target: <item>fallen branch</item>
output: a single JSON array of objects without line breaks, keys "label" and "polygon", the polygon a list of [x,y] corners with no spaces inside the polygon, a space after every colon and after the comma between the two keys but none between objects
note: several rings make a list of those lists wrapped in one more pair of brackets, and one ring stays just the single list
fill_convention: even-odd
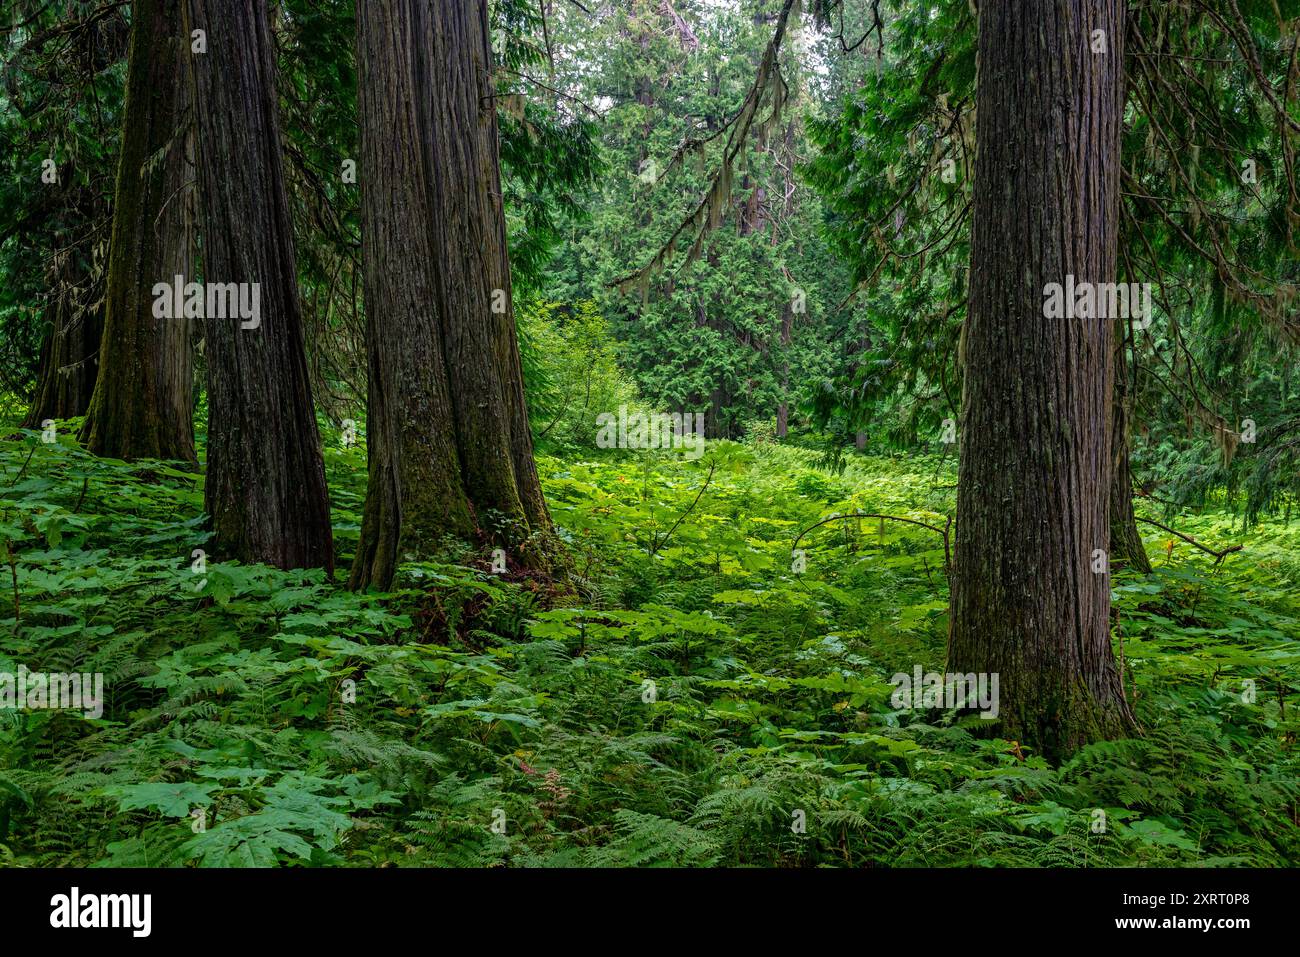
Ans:
[{"label": "fallen branch", "polygon": [[1154,520],[1135,515],[1136,521],[1143,522],[1161,529],[1185,541],[1199,549],[1214,556],[1216,566],[1223,561],[1228,554],[1243,550],[1244,546],[1240,543],[1220,550],[1206,545],[1198,541],[1193,537],[1178,531]]},{"label": "fallen branch", "polygon": [[891,520],[911,524],[931,530],[942,536],[944,544],[945,560],[945,574],[951,575],[950,531],[952,524],[952,518],[948,517],[946,526],[942,528],[936,525],[910,518],[874,513],[865,513],[855,512],[838,515],[834,515],[820,521],[801,532],[794,541],[792,550],[797,550],[801,539],[814,529],[835,521],[851,518],[873,518],[881,520]]},{"label": "fallen branch", "polygon": [[12,482],[6,491],[11,491],[18,483],[27,469],[34,454],[34,452],[37,444],[33,443],[29,454]]},{"label": "fallen branch", "polygon": [[665,545],[681,523],[696,507],[705,490],[707,490],[716,469],[716,460],[711,465],[705,481],[691,504],[678,518],[661,539],[655,537],[652,541],[648,556],[652,557]]},{"label": "fallen branch", "polygon": [[567,410],[572,398],[572,393],[566,393],[565,400],[559,412],[547,427],[539,434],[535,437],[535,442],[540,442],[560,420]]}]

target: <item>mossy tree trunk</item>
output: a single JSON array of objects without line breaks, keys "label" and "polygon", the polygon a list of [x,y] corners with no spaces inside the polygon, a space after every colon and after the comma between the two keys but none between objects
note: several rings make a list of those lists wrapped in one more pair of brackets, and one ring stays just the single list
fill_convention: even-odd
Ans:
[{"label": "mossy tree trunk", "polygon": [[369,484],[358,550],[351,574],[351,587],[388,586],[402,556],[427,554],[445,536],[480,538],[506,548],[508,567],[550,568],[554,557],[551,524],[535,466],[514,322],[501,193],[497,127],[486,2],[428,3],[421,0],[374,0],[357,6],[363,255],[370,377],[368,424]]},{"label": "mossy tree trunk", "polygon": [[209,410],[206,503],[214,531],[213,556],[287,567],[333,567],[333,549],[325,475],[305,356],[293,237],[283,175],[273,40],[265,0],[188,0],[184,34],[203,29],[207,52],[190,54],[195,81],[203,272],[205,283],[259,284],[260,322],[249,329],[237,318],[206,318],[204,328]]},{"label": "mossy tree trunk", "polygon": [[[1109,578],[1103,563],[1108,548],[1111,448],[1112,322],[1096,319],[1044,318],[1044,293],[1047,283],[1114,281],[1118,232],[1124,0],[1057,0],[1051,3],[983,0],[979,7],[978,152],[975,181],[955,567],[952,595],[949,672],[999,674],[999,732],[1056,759],[1090,740],[1122,733],[1131,725],[1109,636]],[[1094,52],[1099,30],[1105,51]]]},{"label": "mossy tree trunk", "polygon": [[123,459],[158,458],[197,464],[193,428],[193,372],[190,319],[154,317],[153,287],[158,282],[172,283],[177,274],[191,280],[193,255],[186,183],[190,175],[186,131],[178,126],[185,109],[188,72],[181,69],[181,45],[179,0],[135,0],[133,12],[122,142],[117,177],[107,276],[104,327],[95,390],[80,437],[94,454]]}]

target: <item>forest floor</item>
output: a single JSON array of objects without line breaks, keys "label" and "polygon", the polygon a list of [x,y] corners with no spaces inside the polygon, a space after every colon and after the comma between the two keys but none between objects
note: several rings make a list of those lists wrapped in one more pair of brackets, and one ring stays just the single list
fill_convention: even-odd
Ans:
[{"label": "forest floor", "polygon": [[[942,536],[916,525],[855,519],[823,525],[804,538],[806,570],[791,569],[795,536],[833,512],[879,512],[943,526],[954,509],[954,473],[936,458],[856,456],[841,476],[819,468],[814,453],[783,446],[716,443],[700,461],[633,453],[593,461],[539,457],[549,504],[573,555],[574,593],[549,609],[537,582],[491,572],[485,555],[448,553],[444,562],[408,563],[393,594],[353,595],[318,571],[284,572],[205,558],[201,479],[163,464],[97,460],[74,446],[72,422],[55,445],[8,427],[0,448],[0,672],[103,673],[103,717],[67,710],[0,710],[0,865],[934,865],[1279,865],[1300,863],[1300,525],[1270,519],[1247,530],[1226,510],[1151,516],[1213,545],[1244,544],[1221,563],[1149,525],[1153,575],[1113,572],[1115,634],[1143,735],[1088,747],[1059,768],[985,731],[980,718],[893,708],[891,674],[943,670],[948,607]],[[338,551],[346,558],[356,537],[365,481],[365,454],[325,436]]]}]

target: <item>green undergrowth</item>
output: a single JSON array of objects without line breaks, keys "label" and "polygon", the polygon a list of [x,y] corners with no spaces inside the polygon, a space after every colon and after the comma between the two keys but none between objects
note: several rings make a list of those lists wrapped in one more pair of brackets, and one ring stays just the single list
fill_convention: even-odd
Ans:
[{"label": "green undergrowth", "polygon": [[[774,445],[714,444],[698,462],[659,453],[539,460],[550,506],[572,555],[572,594],[548,608],[527,578],[492,574],[487,556],[464,554],[404,566],[392,594],[351,594],[319,572],[245,567],[204,551],[201,478],[166,465],[93,459],[64,430],[57,444],[17,431],[0,443],[0,672],[102,672],[106,697],[101,718],[67,710],[0,710],[0,864],[27,866],[353,865],[358,866],[914,866],[1282,865],[1300,863],[1300,767],[1295,736],[1300,725],[1300,531],[1279,521],[1243,528],[1227,511],[1157,518],[1208,543],[1245,545],[1222,563],[1147,525],[1154,574],[1114,573],[1116,644],[1143,734],[1088,747],[1059,768],[995,736],[979,718],[896,710],[890,703],[892,673],[943,670],[948,607],[943,535],[917,525],[872,519],[835,520],[807,534],[792,557],[796,535],[833,513],[878,512],[945,527],[954,505],[952,464],[926,457],[855,458],[841,476],[819,469],[813,453]],[[365,452],[325,436],[340,561],[355,542],[364,487]]]}]

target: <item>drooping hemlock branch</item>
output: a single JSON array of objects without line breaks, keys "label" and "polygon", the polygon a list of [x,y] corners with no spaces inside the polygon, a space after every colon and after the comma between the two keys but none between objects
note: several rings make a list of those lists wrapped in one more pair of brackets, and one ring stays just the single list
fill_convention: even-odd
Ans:
[{"label": "drooping hemlock branch", "polygon": [[686,140],[677,150],[664,171],[665,176],[684,161],[686,155],[700,153],[708,142],[729,131],[720,166],[709,189],[694,209],[677,227],[667,241],[643,267],[608,283],[624,292],[639,288],[644,298],[651,276],[661,272],[669,258],[675,254],[680,240],[689,235],[694,237],[685,264],[689,265],[700,255],[706,235],[721,223],[724,208],[730,197],[734,164],[742,149],[765,95],[771,90],[771,111],[759,129],[764,136],[779,123],[788,90],[777,61],[790,19],[799,15],[802,0],[784,0],[773,36],[765,50],[753,83],[740,110],[718,130],[706,137]]},{"label": "drooping hemlock branch", "polygon": [[840,520],[854,518],[874,518],[882,521],[889,520],[920,526],[940,534],[943,538],[945,555],[945,573],[951,575],[952,568],[950,543],[953,520],[949,515],[944,528],[915,519],[876,513],[866,513],[854,512],[830,516],[803,530],[796,538],[792,546],[792,550],[797,550],[800,542],[808,533],[824,525]]}]

